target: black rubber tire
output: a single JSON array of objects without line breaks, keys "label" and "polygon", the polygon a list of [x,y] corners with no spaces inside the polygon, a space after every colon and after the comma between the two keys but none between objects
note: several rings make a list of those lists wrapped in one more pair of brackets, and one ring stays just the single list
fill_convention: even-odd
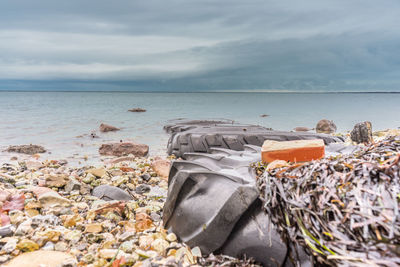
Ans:
[{"label": "black rubber tire", "polygon": [[[168,196],[164,206],[163,219],[165,228],[174,233],[184,242],[191,246],[199,246],[204,255],[213,252],[226,254],[235,257],[246,255],[267,266],[292,266],[287,260],[287,245],[281,241],[279,234],[273,228],[269,229],[266,225],[259,227],[259,221],[263,224],[269,220],[267,214],[262,211],[259,199],[259,191],[256,185],[255,173],[251,164],[260,160],[260,147],[245,144],[244,151],[237,151],[220,148],[210,148],[210,154],[200,153],[186,153],[187,160],[178,160],[173,162],[170,170]],[[307,256],[299,260],[305,266],[310,265]]]},{"label": "black rubber tire", "polygon": [[224,119],[203,119],[193,120],[182,118],[178,118],[180,119],[176,119],[170,120],[165,124],[163,128],[167,133],[171,134],[184,131],[195,128],[199,126],[205,126],[226,125],[231,125],[238,124],[233,121],[234,120]]},{"label": "black rubber tire", "polygon": [[178,157],[185,158],[185,153],[192,152],[201,152],[210,153],[210,149],[217,147],[240,151],[244,149],[244,145],[251,144],[249,145],[261,146],[265,140],[273,140],[280,141],[312,139],[323,139],[326,144],[338,142],[343,142],[342,138],[324,134],[319,134],[303,132],[295,132],[273,131],[260,126],[250,125],[240,125],[236,124],[230,125],[224,124],[226,125],[198,126],[192,126],[192,128],[182,131],[173,132],[168,142],[167,149],[168,154],[172,154]]}]

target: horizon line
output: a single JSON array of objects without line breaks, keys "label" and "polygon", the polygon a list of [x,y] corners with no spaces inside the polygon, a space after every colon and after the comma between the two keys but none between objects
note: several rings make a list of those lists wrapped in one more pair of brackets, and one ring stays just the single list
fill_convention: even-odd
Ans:
[{"label": "horizon line", "polygon": [[0,89],[0,93],[3,92],[51,92],[58,93],[56,92],[73,93],[257,93],[290,94],[400,94],[400,91],[305,91],[285,90],[279,91],[281,90],[226,90],[204,91],[147,91],[111,90],[4,90]]}]

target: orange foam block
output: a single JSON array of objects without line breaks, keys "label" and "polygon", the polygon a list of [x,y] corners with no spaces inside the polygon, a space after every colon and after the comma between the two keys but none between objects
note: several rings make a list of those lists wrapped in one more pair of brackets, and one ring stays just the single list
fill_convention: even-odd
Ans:
[{"label": "orange foam block", "polygon": [[325,145],[323,139],[317,139],[313,140],[306,140],[284,141],[276,141],[266,140],[263,145],[261,151],[262,157],[262,162],[267,163],[277,160],[283,160],[291,162],[302,162],[314,160],[324,157],[325,153]]}]

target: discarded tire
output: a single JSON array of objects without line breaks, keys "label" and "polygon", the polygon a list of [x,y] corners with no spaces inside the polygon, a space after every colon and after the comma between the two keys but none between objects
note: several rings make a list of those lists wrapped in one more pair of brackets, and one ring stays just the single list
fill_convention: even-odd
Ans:
[{"label": "discarded tire", "polygon": [[[215,147],[224,148],[240,151],[244,149],[244,145],[251,144],[249,145],[261,146],[265,140],[285,141],[307,139],[323,139],[326,144],[344,141],[339,137],[323,134],[319,134],[304,132],[295,132],[275,131],[259,126],[254,125],[228,124],[219,124],[199,125],[195,123],[198,121],[188,121],[194,123],[174,126],[168,125],[166,131],[170,132],[171,136],[168,142],[167,149],[168,154],[184,158],[184,154],[190,152],[203,152],[210,153],[210,149]],[[204,124],[210,121],[203,121]]]},{"label": "discarded tire", "polygon": [[179,119],[169,120],[165,126],[163,128],[166,132],[170,134],[174,133],[188,130],[200,126],[206,126],[225,125],[223,124],[232,125],[236,123],[232,120],[226,119],[205,119],[193,120],[181,118]]},{"label": "discarded tire", "polygon": [[[260,160],[260,147],[248,145],[243,145],[244,151],[236,151],[220,148],[209,148],[211,154],[197,153],[186,153],[187,160],[174,161],[170,170],[168,196],[164,206],[163,221],[166,229],[175,233],[184,242],[191,246],[199,246],[204,255],[213,252],[238,257],[245,255],[252,258],[266,266],[293,266],[287,257],[288,245],[283,243],[273,225],[270,225],[268,215],[261,210],[261,202],[258,198],[259,191],[256,185],[255,174],[251,164]],[[297,259],[301,266],[311,266],[311,262],[308,256],[300,253]]]}]

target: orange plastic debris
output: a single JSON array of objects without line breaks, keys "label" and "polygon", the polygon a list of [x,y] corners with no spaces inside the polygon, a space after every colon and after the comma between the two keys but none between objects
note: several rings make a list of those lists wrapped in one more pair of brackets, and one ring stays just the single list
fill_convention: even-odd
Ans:
[{"label": "orange plastic debris", "polygon": [[325,146],[323,140],[319,139],[313,140],[306,140],[284,141],[281,142],[277,141],[266,140],[262,147],[262,161],[265,163],[269,163],[275,160],[283,160],[291,162],[301,162],[315,160],[324,157],[325,153]]}]

